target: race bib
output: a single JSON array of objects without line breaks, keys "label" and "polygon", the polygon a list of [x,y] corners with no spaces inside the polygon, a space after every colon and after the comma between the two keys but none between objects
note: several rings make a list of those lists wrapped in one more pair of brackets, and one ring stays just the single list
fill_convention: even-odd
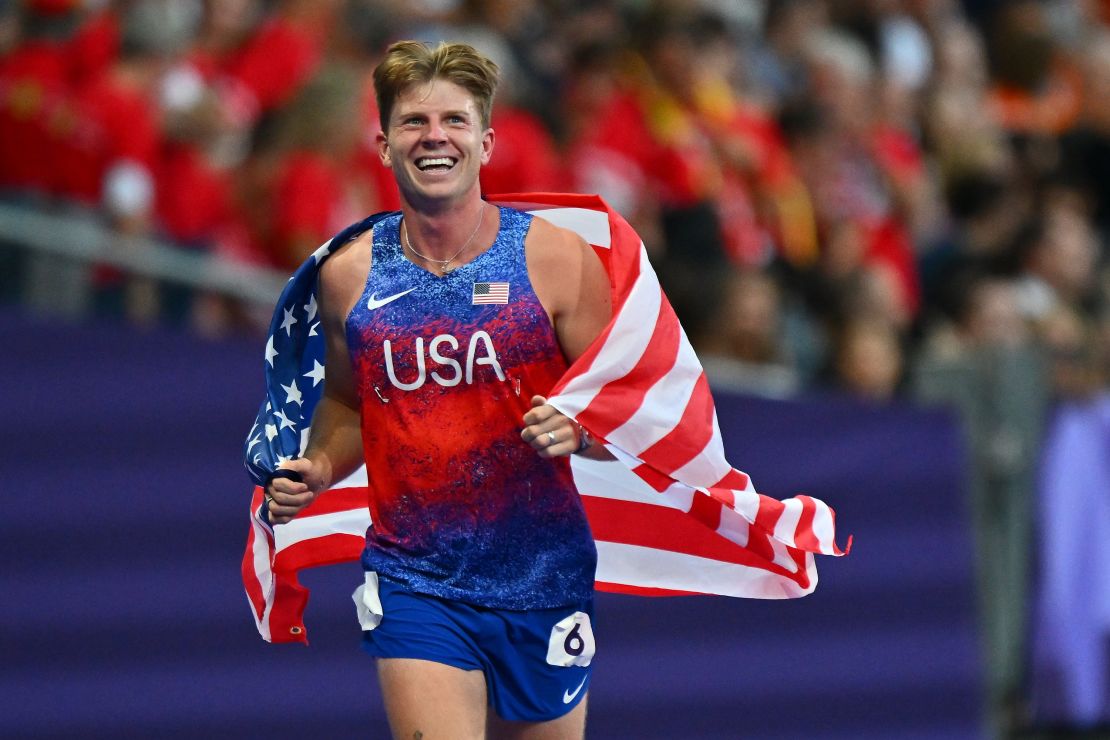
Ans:
[{"label": "race bib", "polygon": [[566,667],[573,666],[589,666],[595,651],[595,643],[589,615],[582,612],[576,612],[557,623],[553,628],[549,640],[549,647],[547,655],[547,664]]}]

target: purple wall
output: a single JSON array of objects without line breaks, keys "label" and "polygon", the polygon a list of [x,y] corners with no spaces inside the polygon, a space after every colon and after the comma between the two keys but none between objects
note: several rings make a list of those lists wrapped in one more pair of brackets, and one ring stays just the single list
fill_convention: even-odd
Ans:
[{"label": "purple wall", "polygon": [[[0,519],[0,615],[6,628],[0,632],[0,736],[71,737],[385,737],[371,660],[363,656],[349,595],[358,578],[357,566],[312,572],[304,580],[314,591],[308,615],[313,631],[312,647],[266,645],[257,637],[237,575],[246,524],[247,480],[237,455],[261,396],[262,341],[208,342],[164,332],[140,333],[105,325],[76,327],[0,314],[0,338],[7,351],[0,372],[8,421],[2,431],[7,509]],[[869,408],[836,401],[770,402],[721,395],[718,410],[731,461],[752,475],[762,491],[779,497],[806,491],[836,507],[841,530],[857,537],[849,558],[820,560],[821,583],[814,595],[794,602],[767,602],[710,598],[646,599],[601,595],[598,608],[599,651],[591,695],[590,736],[622,738],[973,738],[981,729],[980,666],[974,627],[970,536],[964,510],[963,448],[948,416],[905,407]]]}]

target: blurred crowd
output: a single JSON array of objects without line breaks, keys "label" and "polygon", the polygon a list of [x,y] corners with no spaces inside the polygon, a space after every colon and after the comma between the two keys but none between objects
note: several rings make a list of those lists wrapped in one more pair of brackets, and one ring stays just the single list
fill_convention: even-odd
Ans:
[{"label": "blurred crowd", "polygon": [[[398,206],[397,191],[374,153],[378,119],[369,73],[389,41],[402,37],[466,40],[488,52],[503,67],[504,83],[494,112],[497,152],[482,176],[484,192],[571,191],[600,193],[638,228],[689,334],[719,382],[775,396],[826,386],[878,401],[906,392],[915,369],[986,347],[1043,348],[1057,392],[1082,395],[1106,384],[1110,339],[1105,243],[1110,214],[1110,3],[1093,0],[747,0],[48,0],[0,1],[0,190],[5,198],[53,208],[93,211],[123,233],[151,235],[189,249],[289,270],[338,229],[365,214]],[[96,283],[103,302],[141,321],[168,310],[155,287],[101,270]],[[231,304],[208,296],[176,297],[177,307],[201,331],[220,332],[243,320]]]},{"label": "blurred crowd", "polygon": [[[1053,399],[1085,399],[1106,390],[1110,378],[1110,2],[1105,0],[70,0],[0,0],[0,199],[49,210],[91,213],[124,234],[144,235],[230,259],[291,270],[330,235],[366,214],[398,207],[398,193],[375,153],[379,126],[370,73],[388,43],[399,38],[466,40],[496,59],[504,74],[493,115],[496,152],[480,178],[486,194],[531,191],[597,192],[634,224],[714,384],[777,397],[830,388],[874,403],[901,396],[954,403],[965,415],[972,447],[981,560],[1021,611],[1027,575],[1017,556],[1028,548],[1028,492],[1046,410]],[[180,292],[100,268],[92,278],[100,307],[142,322],[176,314],[207,334],[249,327],[253,319],[227,298]],[[993,690],[1002,704],[1015,689],[1024,623],[988,594],[987,611],[1002,621],[991,626]]]}]

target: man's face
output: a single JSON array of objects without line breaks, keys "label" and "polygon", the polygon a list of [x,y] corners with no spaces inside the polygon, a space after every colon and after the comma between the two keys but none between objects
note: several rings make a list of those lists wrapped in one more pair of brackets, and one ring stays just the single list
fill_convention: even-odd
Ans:
[{"label": "man's face", "polygon": [[407,87],[394,102],[387,131],[378,135],[379,154],[383,163],[392,169],[404,198],[410,200],[441,202],[460,198],[478,187],[479,168],[489,161],[493,149],[494,137],[493,130],[484,128],[478,108],[471,94],[460,85],[440,79]]}]

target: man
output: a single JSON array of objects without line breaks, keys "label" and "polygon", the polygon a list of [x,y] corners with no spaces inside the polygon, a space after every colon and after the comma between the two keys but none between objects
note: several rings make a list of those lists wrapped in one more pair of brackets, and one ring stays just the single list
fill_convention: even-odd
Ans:
[{"label": "man", "polygon": [[381,161],[392,170],[401,192],[402,210],[335,250],[320,270],[320,307],[327,348],[325,392],[312,417],[312,434],[303,457],[283,463],[303,480],[276,477],[266,489],[271,522],[287,523],[321,492],[365,462],[369,473],[371,525],[362,559],[368,576],[362,596],[366,649],[375,656],[390,726],[396,737],[582,737],[590,662],[594,649],[590,620],[596,552],[566,458],[575,453],[602,459],[609,454],[579,426],[546,403],[544,395],[606,326],[611,314],[609,283],[598,257],[578,235],[514,210],[487,204],[480,197],[479,170],[492,156],[495,138],[489,122],[498,68],[467,45],[402,42],[392,45],[374,74],[383,131],[377,138]]}]

